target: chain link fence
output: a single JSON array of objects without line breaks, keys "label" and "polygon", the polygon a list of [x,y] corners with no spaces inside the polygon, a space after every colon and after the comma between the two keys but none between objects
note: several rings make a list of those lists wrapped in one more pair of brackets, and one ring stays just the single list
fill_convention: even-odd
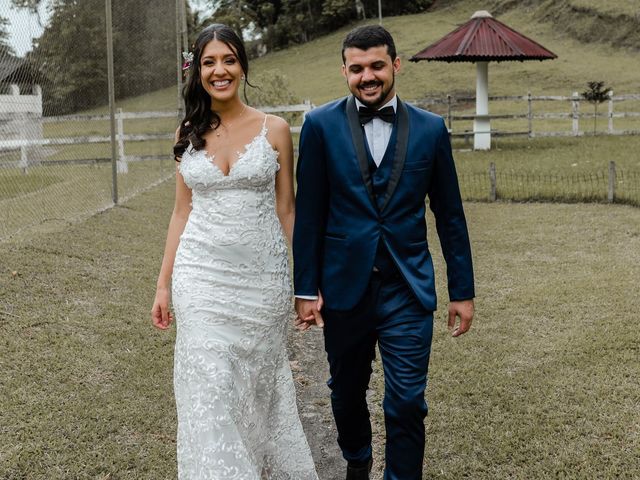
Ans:
[{"label": "chain link fence", "polygon": [[[179,113],[180,53],[186,40],[183,36],[184,1],[178,0],[120,0],[111,4],[111,0],[40,0],[40,11],[47,15],[15,15],[17,7],[9,0],[1,0],[0,5],[0,27],[5,30],[0,43],[0,240],[45,229],[63,227],[125,200],[171,176],[176,168],[171,154],[174,134]],[[28,52],[19,55],[7,40],[9,30],[16,32],[42,31]],[[11,18],[26,18],[11,26]],[[113,69],[109,68],[111,53]]]},{"label": "chain link fence", "polygon": [[486,172],[458,172],[461,194],[465,201],[491,201],[502,200],[522,202],[534,201],[549,202],[582,202],[619,203],[640,206],[640,172],[617,167],[613,161],[607,170],[570,174],[499,171],[493,163]]}]

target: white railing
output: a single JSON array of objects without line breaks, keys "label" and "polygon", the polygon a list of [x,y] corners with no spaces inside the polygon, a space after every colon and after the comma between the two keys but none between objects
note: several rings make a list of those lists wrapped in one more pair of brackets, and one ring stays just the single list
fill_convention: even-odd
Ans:
[{"label": "white railing", "polygon": [[[143,159],[142,157],[130,156],[125,155],[124,142],[132,142],[162,140],[169,140],[174,138],[174,132],[150,134],[125,134],[124,129],[124,120],[172,118],[179,121],[177,112],[157,111],[135,112],[125,112],[119,108],[116,113],[116,140],[118,144],[118,171],[126,174],[128,162]],[[0,140],[0,150],[13,150],[20,149],[20,160],[16,162],[3,162],[0,166],[17,167],[26,171],[31,163],[28,157],[28,148],[36,146],[54,146],[88,144],[105,143],[111,143],[111,136],[93,135],[86,136],[61,137],[28,139],[16,139]],[[84,115],[78,114],[42,118],[43,123],[85,122],[96,121],[109,121],[111,117],[107,114]],[[302,118],[315,107],[309,100],[300,104],[279,106],[257,107],[265,113],[302,113]],[[83,160],[53,161],[46,163],[87,163],[87,159]],[[299,133],[302,125],[292,125],[290,129],[292,133]]]},{"label": "white railing", "polygon": [[[527,120],[527,128],[513,131],[492,130],[491,134],[497,136],[559,137],[564,136],[582,136],[589,133],[590,128],[585,129],[583,119],[603,118],[607,119],[607,128],[604,134],[613,135],[635,135],[640,134],[640,128],[634,129],[615,129],[614,119],[631,118],[640,118],[640,112],[634,111],[616,111],[615,104],[620,102],[640,100],[640,94],[615,95],[611,92],[607,101],[603,102],[606,110],[598,113],[581,111],[581,107],[586,104],[593,108],[577,91],[569,96],[539,95],[539,96],[528,94],[520,96],[490,96],[489,101],[494,103],[494,108],[498,102],[522,102],[526,104],[526,112],[517,114],[490,114],[485,117],[491,120]],[[442,115],[446,120],[451,135],[468,137],[475,132],[468,130],[462,130],[456,129],[455,121],[473,120],[476,116],[472,113],[460,114],[454,113],[461,105],[469,105],[475,103],[475,96],[457,97],[449,95],[445,97],[427,98],[413,103],[418,106],[428,109],[433,106],[442,111]],[[564,130],[538,130],[534,129],[536,120],[556,120],[565,119],[571,122],[571,128]],[[568,105],[567,112],[537,112],[533,102],[563,102]]]}]

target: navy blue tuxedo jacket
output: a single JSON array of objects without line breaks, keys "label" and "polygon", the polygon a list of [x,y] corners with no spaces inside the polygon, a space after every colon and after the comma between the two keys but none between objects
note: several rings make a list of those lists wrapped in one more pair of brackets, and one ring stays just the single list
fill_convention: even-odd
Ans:
[{"label": "navy blue tuxedo jacket", "polygon": [[296,215],[293,239],[295,295],[317,295],[321,290],[327,309],[346,310],[353,308],[364,294],[371,276],[379,241],[384,242],[400,271],[426,310],[436,310],[436,300],[433,265],[426,239],[425,200],[427,196],[436,220],[436,226],[447,267],[449,297],[452,301],[474,298],[474,284],[470,243],[447,129],[441,117],[398,101],[396,127],[397,138],[388,187],[383,202],[377,202],[374,198],[363,129],[359,121],[354,98],[350,96],[317,108],[307,114],[301,132],[296,176],[297,180]]}]

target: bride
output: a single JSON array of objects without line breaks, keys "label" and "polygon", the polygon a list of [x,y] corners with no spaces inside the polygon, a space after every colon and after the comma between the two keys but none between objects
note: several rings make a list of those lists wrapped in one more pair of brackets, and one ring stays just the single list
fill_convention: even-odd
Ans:
[{"label": "bride", "polygon": [[177,450],[179,479],[184,480],[228,479],[241,480],[318,480],[296,408],[294,386],[286,352],[285,338],[288,320],[292,319],[291,290],[286,239],[291,242],[294,218],[293,149],[288,124],[279,117],[267,115],[244,104],[239,95],[240,86],[247,83],[248,65],[246,52],[240,37],[226,25],[214,24],[203,30],[196,41],[184,94],[186,114],[177,131],[174,152],[177,162],[175,205],[170,224],[151,317],[156,328],[167,329],[174,320],[168,305],[172,301],[177,327],[174,363],[174,385],[178,417]]}]

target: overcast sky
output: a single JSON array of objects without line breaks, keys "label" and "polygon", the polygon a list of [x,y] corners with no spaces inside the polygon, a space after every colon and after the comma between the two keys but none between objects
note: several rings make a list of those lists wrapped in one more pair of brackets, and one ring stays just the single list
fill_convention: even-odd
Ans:
[{"label": "overcast sky", "polygon": [[[8,19],[10,23],[8,27],[8,32],[10,36],[9,42],[18,56],[23,56],[27,51],[31,50],[31,40],[38,37],[42,34],[42,29],[39,25],[37,16],[29,13],[27,9],[19,9],[13,8],[10,0],[0,0],[0,15]],[[44,4],[40,11],[43,22],[47,22],[48,16],[46,6]],[[42,2],[47,4],[49,2]]]}]

